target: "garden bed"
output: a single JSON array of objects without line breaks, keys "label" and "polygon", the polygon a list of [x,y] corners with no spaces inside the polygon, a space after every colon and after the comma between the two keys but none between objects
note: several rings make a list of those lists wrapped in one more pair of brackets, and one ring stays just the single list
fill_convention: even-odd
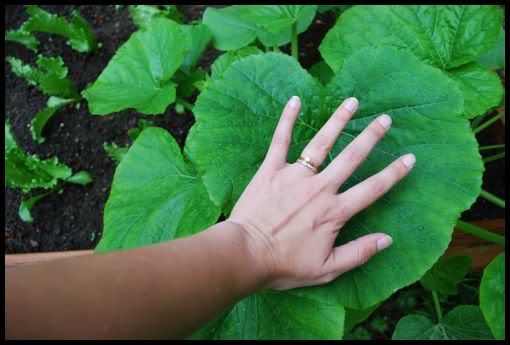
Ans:
[{"label": "garden bed", "polygon": [[[22,148],[43,158],[55,156],[75,170],[87,170],[94,176],[94,182],[86,186],[68,185],[61,194],[54,193],[37,204],[32,211],[35,221],[31,224],[23,222],[17,214],[22,195],[20,191],[5,187],[5,237],[6,253],[17,253],[94,248],[101,236],[103,209],[108,196],[116,166],[103,149],[103,142],[114,142],[121,146],[129,142],[127,131],[135,126],[139,118],[155,120],[155,125],[168,129],[182,147],[189,129],[194,122],[193,115],[188,111],[178,115],[170,105],[164,114],[156,116],[142,116],[133,110],[127,110],[115,115],[103,116],[91,116],[84,100],[78,110],[72,104],[56,114],[44,129],[48,140],[43,144],[37,144],[31,137],[28,126],[37,111],[44,107],[46,99],[35,87],[28,87],[25,82],[13,74],[9,65],[5,62],[6,116],[10,119],[14,135]],[[81,54],[68,47],[63,37],[41,35],[40,54],[53,56],[61,55],[69,69],[69,76],[77,85],[80,90],[96,79],[116,51],[136,29],[126,8],[117,10],[112,6],[80,6],[57,5],[42,7],[53,13],[68,15],[76,8],[93,25],[98,41],[103,44],[97,53]],[[317,14],[314,25],[298,38],[301,50],[300,63],[307,69],[321,59],[317,48],[326,33],[334,24],[335,16],[331,11]],[[483,189],[505,199],[505,160],[498,160],[488,164],[484,177]],[[504,210],[480,197],[471,208],[461,216],[466,220],[482,220],[504,218]],[[23,6],[6,6],[5,30],[19,27],[26,18]],[[504,140],[504,127],[499,124],[477,135],[480,145],[492,145]],[[6,54],[20,58],[29,63],[34,63],[36,56],[20,44],[6,41]],[[178,6],[187,21],[200,19],[206,6]],[[210,65],[221,52],[209,46],[200,60],[200,66],[209,71]],[[286,51],[290,48],[286,46],[281,50]]]}]

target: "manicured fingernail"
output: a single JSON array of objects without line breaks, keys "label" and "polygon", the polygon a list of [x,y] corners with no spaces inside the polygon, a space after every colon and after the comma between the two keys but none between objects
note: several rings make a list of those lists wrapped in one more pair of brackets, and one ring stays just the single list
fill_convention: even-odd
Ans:
[{"label": "manicured fingernail", "polygon": [[389,128],[392,122],[392,120],[390,116],[385,114],[380,116],[377,119],[378,121],[383,127],[388,128]]},{"label": "manicured fingernail", "polygon": [[377,243],[377,250],[380,251],[381,251],[387,248],[391,245],[393,241],[391,237],[387,235],[377,240],[376,245]]},{"label": "manicured fingernail", "polygon": [[346,109],[349,111],[355,111],[358,106],[358,101],[356,98],[352,97],[345,100],[344,105],[345,109]]},{"label": "manicured fingernail", "polygon": [[300,104],[300,98],[297,96],[292,96],[288,104],[292,108],[298,108]]},{"label": "manicured fingernail", "polygon": [[404,165],[409,168],[413,166],[416,161],[414,154],[409,154],[405,156],[404,155],[403,161]]}]

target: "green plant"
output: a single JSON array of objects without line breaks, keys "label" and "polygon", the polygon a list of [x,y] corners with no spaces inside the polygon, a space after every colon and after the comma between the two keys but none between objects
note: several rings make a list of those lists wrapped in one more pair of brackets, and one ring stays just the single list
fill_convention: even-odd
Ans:
[{"label": "green plant", "polygon": [[291,50],[293,58],[298,59],[298,45],[297,36],[308,28],[315,16],[317,6],[309,5],[305,6],[297,5],[257,5],[243,6],[237,5],[219,9],[207,8],[204,14],[203,22],[210,28],[213,35],[213,45],[220,50],[235,50],[249,45],[256,40],[267,48],[278,47],[291,42]]},{"label": "green plant", "polygon": [[146,28],[135,32],[126,43],[121,46],[96,81],[82,93],[88,102],[90,113],[98,115],[104,115],[130,108],[134,108],[139,112],[145,114],[160,114],[164,112],[168,105],[174,103],[180,94],[184,97],[190,96],[192,85],[199,80],[203,74],[194,67],[210,39],[210,34],[204,25],[180,25],[168,19],[162,18],[154,18],[147,24]]},{"label": "green plant", "polygon": [[44,127],[51,117],[58,111],[65,106],[79,101],[80,97],[74,84],[67,76],[68,70],[61,57],[46,57],[39,55],[36,61],[36,66],[32,66],[25,64],[20,60],[10,56],[5,59],[11,66],[12,71],[19,77],[24,79],[31,85],[37,86],[43,94],[51,96],[48,100],[47,107],[39,111],[32,120],[30,129],[33,139],[39,143],[43,143],[45,139],[42,134]]},{"label": "green plant", "polygon": [[6,34],[5,39],[15,41],[25,45],[28,48],[36,51],[39,43],[37,39],[33,34],[35,32],[40,32],[60,35],[68,39],[67,44],[79,52],[92,52],[97,48],[97,44],[95,36],[92,29],[88,23],[77,11],[73,11],[70,22],[65,18],[48,12],[35,5],[28,5],[26,9],[29,19],[25,22],[16,30],[11,30]]},{"label": "green plant", "polygon": [[180,24],[184,23],[183,22],[183,18],[181,12],[180,14],[176,6],[177,5],[130,5],[129,8],[130,14],[133,21],[136,25],[142,28],[148,25],[152,19],[159,17],[170,19]]},{"label": "green plant", "polygon": [[[72,169],[66,165],[59,162],[55,156],[51,159],[43,160],[34,155],[27,154],[19,147],[14,138],[8,120],[5,123],[5,184],[10,187],[16,188],[20,188],[24,193],[28,193],[34,189],[58,190],[62,187],[57,184],[62,182],[85,185],[92,181],[92,177],[86,171],[80,171],[73,174]],[[29,222],[33,221],[30,211],[33,205],[38,201],[50,193],[44,193],[30,198],[22,202],[19,213],[22,220]]]},{"label": "green plant", "polygon": [[501,253],[485,268],[480,287],[480,308],[495,338],[499,340],[505,340],[505,253]]},{"label": "green plant", "polygon": [[[130,145],[124,147],[120,147],[114,143],[107,144],[106,142],[102,145],[105,151],[116,164],[119,164],[124,156],[128,152]],[[131,129],[127,132],[132,142],[134,142],[144,129],[148,128],[153,126],[153,122],[148,120],[142,119],[138,121],[137,127]]]}]

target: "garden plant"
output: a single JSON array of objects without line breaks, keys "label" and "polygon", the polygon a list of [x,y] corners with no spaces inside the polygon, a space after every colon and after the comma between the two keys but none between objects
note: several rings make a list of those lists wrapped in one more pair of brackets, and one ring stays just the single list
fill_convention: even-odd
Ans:
[{"label": "garden plant", "polygon": [[[6,68],[48,97],[47,106],[36,111],[29,125],[32,147],[45,147],[53,121],[66,119],[64,112],[82,108],[91,124],[82,130],[95,137],[95,127],[131,111],[132,121],[94,150],[113,159],[114,175],[103,212],[102,232],[95,253],[133,248],[192,235],[228,217],[238,198],[264,159],[282,109],[293,95],[300,96],[302,108],[293,133],[288,159],[292,163],[342,100],[352,96],[359,100],[359,109],[334,145],[323,168],[378,115],[390,114],[393,127],[346,183],[339,193],[377,173],[402,154],[414,152],[417,164],[410,174],[374,204],[354,217],[341,229],[335,245],[343,244],[366,234],[383,231],[393,237],[393,245],[361,266],[324,285],[281,291],[266,290],[244,299],[193,334],[192,339],[370,339],[365,327],[369,319],[371,328],[394,339],[505,339],[504,236],[467,222],[463,215],[480,199],[504,214],[503,190],[492,194],[482,186],[494,164],[504,164],[504,143],[481,145],[477,136],[496,126],[504,126],[504,10],[494,5],[340,6],[292,5],[239,5],[208,8],[192,22],[177,6],[117,5],[114,13],[124,13],[133,23],[133,30],[86,83],[75,84],[62,56],[40,51],[40,40],[49,35],[65,38],[68,48],[85,57],[100,53],[103,43],[95,35],[96,27],[74,10],[70,16],[53,14],[37,6],[26,7],[27,20],[6,32],[5,40],[24,46],[36,63],[28,63],[6,51]],[[38,223],[31,210],[53,191],[60,191],[65,183],[82,184],[85,191],[93,180],[94,172],[77,171],[55,158],[43,159],[27,153],[18,145],[10,124],[15,121],[12,114],[5,114],[5,185],[28,193],[18,211],[22,220]],[[472,276],[473,257],[465,254],[445,257],[455,228],[499,246],[499,252],[470,285],[476,294],[468,302],[451,305],[452,297],[460,301],[466,281]],[[412,309],[388,327],[381,307],[412,284],[426,294],[430,308]],[[333,18],[314,48],[318,59],[304,66],[302,58],[310,50],[302,38],[325,16]],[[160,119],[169,116],[189,123],[187,135],[176,137]],[[201,64],[208,51],[217,52],[209,65]]]}]

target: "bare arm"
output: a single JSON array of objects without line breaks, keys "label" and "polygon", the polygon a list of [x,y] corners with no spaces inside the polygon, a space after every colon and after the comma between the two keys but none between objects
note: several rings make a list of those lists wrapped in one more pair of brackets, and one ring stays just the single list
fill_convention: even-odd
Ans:
[{"label": "bare arm", "polygon": [[[364,263],[379,251],[392,244],[391,238],[381,233],[370,234],[338,247],[333,247],[338,232],[349,219],[379,198],[408,173],[414,165],[414,155],[404,155],[377,174],[340,194],[338,189],[366,157],[390,127],[391,119],[386,114],[377,118],[319,174],[301,163],[287,164],[286,159],[293,126],[300,110],[299,98],[293,98],[284,109],[270,148],[262,165],[238,201],[229,218],[196,235],[142,248],[43,263],[17,269],[6,273],[6,338],[181,338],[186,337],[231,305],[248,295],[264,289],[282,290],[330,282],[343,273]],[[341,131],[357,109],[357,100],[348,98],[336,111],[303,151],[315,166],[321,164]]]}]

